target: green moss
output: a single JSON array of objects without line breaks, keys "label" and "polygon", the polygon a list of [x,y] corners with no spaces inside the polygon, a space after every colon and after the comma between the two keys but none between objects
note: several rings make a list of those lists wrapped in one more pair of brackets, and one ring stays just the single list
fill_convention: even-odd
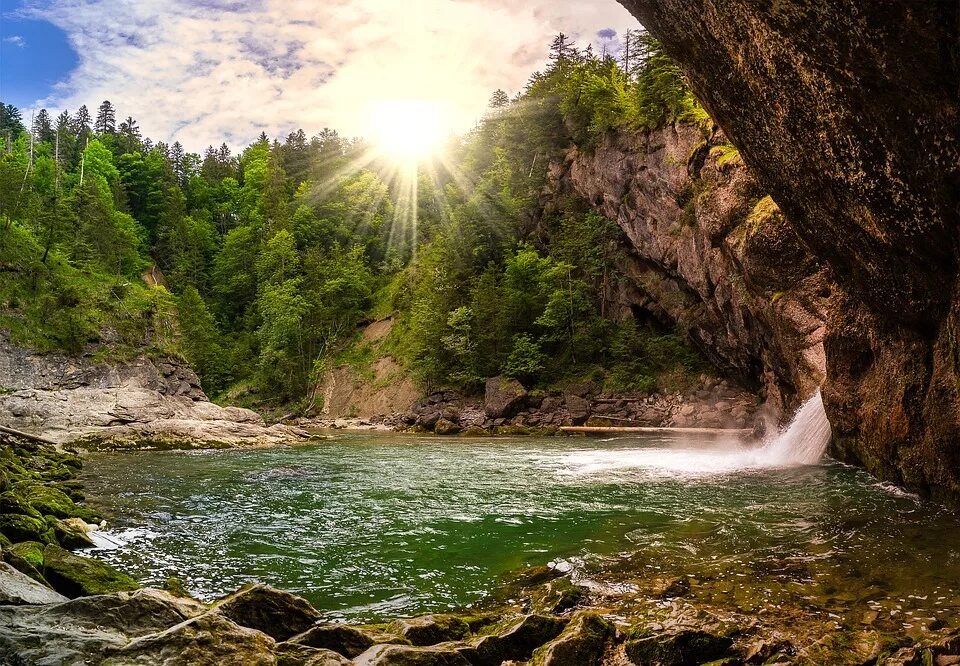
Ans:
[{"label": "green moss", "polygon": [[13,491],[8,491],[0,494],[0,513],[5,514],[15,514],[29,516],[35,518],[42,518],[42,514],[33,507],[20,493]]},{"label": "green moss", "polygon": [[768,194],[760,199],[754,206],[746,219],[748,227],[751,232],[755,232],[768,220],[775,215],[780,214],[780,209]]},{"label": "green moss", "polygon": [[102,562],[92,559],[75,555],[57,545],[47,545],[43,552],[44,566],[42,572],[44,576],[57,591],[71,598],[85,596],[134,590],[140,587],[134,579]]},{"label": "green moss", "polygon": [[6,558],[8,554],[17,557],[39,570],[42,569],[44,560],[43,557],[44,544],[34,541],[27,541],[11,545],[8,549],[9,553],[5,553]]},{"label": "green moss", "polygon": [[5,514],[0,516],[0,531],[13,542],[28,541],[41,541],[50,543],[53,539],[50,529],[44,521],[40,519],[20,514]]},{"label": "green moss", "polygon": [[730,143],[713,146],[710,151],[710,157],[713,158],[721,169],[730,164],[743,164],[743,161],[737,148]]},{"label": "green moss", "polygon": [[37,483],[21,483],[16,486],[16,491],[35,509],[45,515],[49,515],[61,518],[79,517],[89,522],[96,522],[96,518],[90,510],[85,507],[79,506],[65,493],[54,487]]}]

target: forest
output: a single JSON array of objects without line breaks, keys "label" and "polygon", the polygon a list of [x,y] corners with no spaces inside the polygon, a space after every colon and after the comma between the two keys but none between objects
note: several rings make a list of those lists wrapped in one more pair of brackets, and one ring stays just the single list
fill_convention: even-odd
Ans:
[{"label": "forest", "polygon": [[442,156],[414,169],[391,163],[365,142],[325,129],[310,137],[301,128],[280,139],[263,135],[236,155],[225,143],[199,154],[143,136],[134,117],[121,118],[111,102],[52,117],[45,109],[36,113],[30,128],[17,108],[0,104],[0,322],[17,343],[38,349],[87,350],[115,358],[142,352],[181,354],[195,367],[209,395],[238,404],[303,404],[320,374],[332,364],[364,361],[358,330],[372,319],[392,315],[396,322],[385,347],[426,389],[451,385],[471,392],[487,377],[502,374],[541,386],[590,376],[613,390],[653,390],[664,373],[695,371],[705,363],[679,334],[609,317],[605,301],[620,279],[624,242],[620,229],[571,195],[546,207],[542,199],[549,166],[573,146],[590,151],[611,130],[641,131],[679,120],[709,126],[709,118],[691,95],[678,68],[646,32],[630,32],[618,58],[579,49],[562,33],[551,43],[549,63],[515,97],[496,90],[481,123],[446,146]]}]

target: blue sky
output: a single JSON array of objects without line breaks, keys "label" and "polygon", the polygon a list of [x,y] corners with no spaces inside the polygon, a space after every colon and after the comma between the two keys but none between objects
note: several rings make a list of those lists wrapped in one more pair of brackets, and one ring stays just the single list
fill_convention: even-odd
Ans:
[{"label": "blue sky", "polygon": [[22,0],[0,0],[0,99],[22,108],[29,107],[37,100],[48,96],[53,92],[55,84],[66,79],[69,74],[79,63],[79,58],[71,46],[66,33],[48,21],[17,18],[15,14],[22,6]]},{"label": "blue sky", "polygon": [[310,134],[330,126],[348,135],[365,135],[367,110],[380,101],[401,99],[428,100],[444,106],[452,129],[466,130],[479,118],[492,91],[500,87],[512,94],[521,89],[531,73],[543,65],[551,37],[559,30],[599,48],[604,36],[640,26],[615,0],[172,0],[0,0],[0,98],[21,108],[27,120],[32,108],[46,107],[53,115],[86,104],[93,112],[104,98],[113,101],[119,117],[134,116],[147,136],[167,142],[179,140],[191,151],[224,141],[238,148],[263,132],[279,137],[301,126]]}]

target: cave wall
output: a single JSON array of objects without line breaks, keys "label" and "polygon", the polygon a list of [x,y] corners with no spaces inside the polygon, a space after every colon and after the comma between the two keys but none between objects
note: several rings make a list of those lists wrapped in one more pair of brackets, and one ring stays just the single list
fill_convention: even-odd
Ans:
[{"label": "cave wall", "polygon": [[695,93],[740,152],[762,188],[770,193],[801,240],[828,269],[835,287],[825,309],[825,405],[834,430],[833,455],[863,466],[880,476],[951,502],[960,500],[960,365],[958,265],[960,230],[960,4],[953,0],[819,0],[620,0],[680,63]]}]

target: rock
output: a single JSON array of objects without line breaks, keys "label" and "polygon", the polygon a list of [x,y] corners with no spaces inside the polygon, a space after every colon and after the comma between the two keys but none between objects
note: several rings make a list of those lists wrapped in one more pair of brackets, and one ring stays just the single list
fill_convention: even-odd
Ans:
[{"label": "rock", "polygon": [[4,548],[3,559],[13,567],[46,586],[47,582],[43,577],[41,572],[43,568],[43,554],[44,544],[37,542],[20,542]]},{"label": "rock", "polygon": [[564,576],[548,583],[533,591],[532,596],[533,608],[541,612],[556,614],[561,614],[581,604],[586,598],[587,589],[572,582],[569,577]]},{"label": "rock", "polygon": [[351,666],[352,662],[345,657],[331,650],[284,642],[277,645],[276,649],[277,659],[277,666]]},{"label": "rock", "polygon": [[53,528],[54,534],[58,543],[65,548],[70,549],[78,549],[94,547],[96,545],[87,534],[87,524],[82,519],[76,518],[71,519],[60,520],[55,523]]},{"label": "rock", "polygon": [[528,615],[508,624],[502,631],[484,636],[460,651],[473,666],[499,666],[502,662],[510,660],[523,661],[529,660],[535,650],[560,635],[567,624],[566,620],[542,615]]},{"label": "rock", "polygon": [[81,517],[92,521],[95,518],[87,508],[76,505],[70,497],[60,490],[48,485],[33,483],[21,488],[20,484],[16,488],[17,492],[22,492],[25,499],[37,510],[44,515],[51,515],[57,518]]},{"label": "rock", "polygon": [[376,642],[369,634],[351,626],[339,624],[318,624],[292,638],[288,642],[292,644],[331,650],[349,658],[354,658],[373,646]]},{"label": "rock", "polygon": [[[130,592],[79,598],[50,605],[0,606],[0,663],[36,663],[65,664],[100,663],[108,651],[122,648],[132,639],[160,632],[195,615],[198,604],[180,601],[158,590],[139,590]],[[137,663],[156,663],[145,660]]]},{"label": "rock", "polygon": [[685,596],[690,590],[690,583],[688,578],[684,576],[656,579],[651,582],[651,587],[650,591],[651,595],[663,599]]},{"label": "rock", "polygon": [[484,407],[486,415],[491,419],[510,418],[516,414],[523,406],[527,393],[523,386],[517,380],[500,376],[488,378],[486,383]]},{"label": "rock", "polygon": [[575,425],[582,425],[589,418],[591,411],[591,402],[587,399],[572,393],[565,396],[565,402],[566,408],[569,413],[571,419]]},{"label": "rock", "polygon": [[428,646],[444,642],[461,640],[470,635],[470,627],[464,620],[457,616],[449,615],[428,615],[419,617],[398,620],[391,625],[391,629],[405,638],[414,646]]},{"label": "rock", "polygon": [[630,659],[637,664],[657,664],[661,666],[694,666],[722,658],[732,644],[732,639],[697,630],[683,630],[676,632],[659,634],[628,641],[626,645],[626,652]]},{"label": "rock", "polygon": [[304,599],[295,595],[259,583],[247,585],[215,604],[214,611],[242,626],[258,630],[279,641],[284,641],[307,630],[321,618],[320,613]]},{"label": "rock", "polygon": [[263,632],[239,626],[217,612],[208,612],[182,622],[162,631],[135,639],[119,649],[108,650],[102,666],[124,666],[128,664],[138,664],[162,666],[169,664],[189,664],[193,666],[274,666],[277,661],[273,651],[275,642]]},{"label": "rock", "polygon": [[30,505],[28,501],[18,493],[12,491],[8,491],[0,494],[0,514],[14,514],[23,515],[38,519],[42,518],[42,514]]},{"label": "rock", "polygon": [[613,624],[594,613],[587,612],[575,615],[561,634],[555,639],[534,651],[532,661],[533,666],[600,666],[608,642],[617,635]]},{"label": "rock", "polygon": [[17,604],[53,604],[68,601],[66,597],[48,588],[5,562],[0,562],[0,605]]},{"label": "rock", "polygon": [[52,532],[43,520],[20,514],[2,514],[0,518],[0,532],[13,542],[28,541],[38,541],[49,542],[54,539]]},{"label": "rock", "polygon": [[454,648],[445,646],[420,647],[397,645],[375,645],[352,661],[355,666],[472,666],[470,662]]},{"label": "rock", "polygon": [[98,595],[134,590],[140,587],[135,580],[104,563],[94,559],[75,555],[56,545],[48,544],[43,550],[43,569],[41,573],[54,589],[68,597],[73,598],[81,596]]},{"label": "rock", "polygon": [[459,433],[461,430],[460,425],[445,418],[440,418],[436,423],[434,427],[434,432],[438,435],[451,435]]}]

